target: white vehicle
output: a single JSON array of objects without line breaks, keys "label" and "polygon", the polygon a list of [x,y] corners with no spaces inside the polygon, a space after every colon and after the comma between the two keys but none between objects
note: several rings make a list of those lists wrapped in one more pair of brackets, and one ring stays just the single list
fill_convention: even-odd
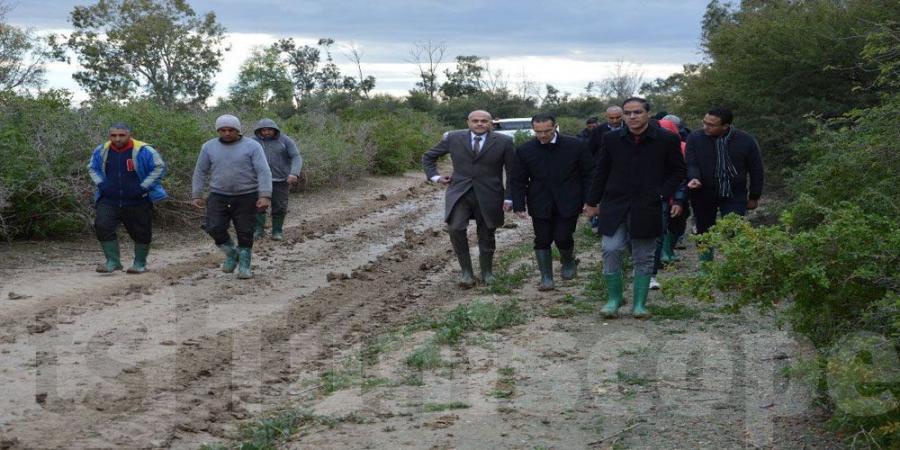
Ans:
[{"label": "white vehicle", "polygon": [[521,131],[526,132],[529,136],[533,136],[534,134],[531,123],[531,117],[525,118],[514,118],[494,120],[493,123],[493,131],[502,134],[512,137],[514,137],[517,132]]}]

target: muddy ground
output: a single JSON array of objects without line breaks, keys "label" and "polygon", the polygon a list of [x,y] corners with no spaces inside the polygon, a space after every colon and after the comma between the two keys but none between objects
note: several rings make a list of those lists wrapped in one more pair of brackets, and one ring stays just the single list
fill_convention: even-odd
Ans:
[{"label": "muddy ground", "polygon": [[[720,306],[651,293],[652,320],[631,320],[624,306],[620,320],[601,320],[596,309],[598,247],[580,230],[580,277],[548,293],[535,290],[537,275],[529,248],[530,222],[509,217],[510,227],[498,231],[498,264],[504,275],[502,288],[462,290],[455,286],[456,267],[441,219],[443,191],[413,172],[403,177],[367,179],[341,189],[293,195],[284,242],[264,240],[255,244],[253,280],[242,281],[217,269],[223,258],[199,229],[157,232],[147,275],[95,274],[101,254],[94,240],[0,244],[0,448],[231,448],[246,444],[275,448],[834,448],[839,445],[818,426],[823,417],[806,385],[789,376],[788,368],[813,352],[802,340],[778,328],[773,316],[747,311],[737,314],[721,312]],[[472,320],[448,342],[445,332],[455,307]],[[684,260],[661,276],[693,270],[697,262],[686,249]],[[123,260],[130,261],[131,249],[123,237]]]}]

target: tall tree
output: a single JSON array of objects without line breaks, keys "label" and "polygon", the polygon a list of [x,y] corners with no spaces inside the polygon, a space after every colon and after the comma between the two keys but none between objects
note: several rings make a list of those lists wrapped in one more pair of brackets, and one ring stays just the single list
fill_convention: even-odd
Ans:
[{"label": "tall tree", "polygon": [[44,64],[45,55],[41,48],[37,39],[30,30],[24,30],[6,23],[6,15],[12,7],[4,2],[0,2],[0,91],[7,91],[25,89],[32,87],[38,87],[43,84],[43,76],[45,71]]},{"label": "tall tree", "polygon": [[479,56],[471,55],[461,55],[456,58],[457,63],[456,68],[452,73],[449,69],[445,69],[445,75],[447,79],[440,87],[441,94],[445,99],[449,99],[467,97],[480,93],[486,85],[484,79],[486,68],[481,62],[482,60]]},{"label": "tall tree", "polygon": [[436,43],[430,40],[414,42],[413,47],[409,52],[410,59],[407,60],[415,64],[419,73],[420,81],[416,82],[415,86],[434,100],[439,88],[437,81],[439,67],[442,62],[447,49],[446,43],[442,42]]},{"label": "tall tree", "polygon": [[293,85],[288,75],[287,64],[280,59],[281,52],[276,46],[270,46],[265,48],[256,48],[241,66],[237,80],[230,88],[230,97],[232,101],[241,104],[262,105],[278,103],[293,103]]},{"label": "tall tree", "polygon": [[311,95],[316,86],[318,66],[320,59],[320,50],[306,45],[298,47],[293,38],[289,38],[280,40],[273,45],[286,55],[288,65],[294,87],[294,92],[295,100],[299,103],[301,99]]},{"label": "tall tree", "polygon": [[219,71],[224,49],[222,43],[225,30],[217,21],[213,11],[199,17],[185,0],[100,0],[92,6],[76,6],[69,17],[74,30],[67,38],[52,41],[58,50],[64,46],[75,53],[83,69],[75,73],[73,77],[94,98],[127,98],[143,93],[169,107],[181,104],[203,104],[212,93],[214,76]]}]

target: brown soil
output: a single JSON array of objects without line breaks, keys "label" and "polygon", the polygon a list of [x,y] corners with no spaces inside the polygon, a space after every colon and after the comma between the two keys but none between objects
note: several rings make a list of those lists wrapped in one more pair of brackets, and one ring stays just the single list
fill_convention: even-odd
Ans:
[{"label": "brown soil", "polygon": [[[681,300],[698,315],[683,319],[601,321],[594,308],[570,309],[571,299],[581,299],[586,279],[599,258],[594,250],[582,252],[581,277],[545,294],[534,289],[536,272],[510,295],[489,295],[478,289],[463,291],[455,286],[455,267],[441,218],[443,192],[416,173],[403,177],[368,179],[341,189],[293,196],[285,242],[260,241],[254,249],[254,279],[245,282],[218,270],[222,257],[200,230],[158,232],[150,260],[151,273],[102,275],[92,272],[101,255],[94,241],[0,244],[0,448],[197,448],[206,443],[239,444],[238,428],[280,410],[301,408],[318,417],[278,444],[284,448],[634,448],[835,447],[834,442],[817,429],[818,411],[809,404],[810,394],[778,374],[809,350],[798,339],[776,328],[773,318],[749,312],[734,316],[718,312],[713,306]],[[529,315],[524,324],[490,333],[470,333],[462,345],[441,347],[442,356],[454,365],[421,372],[407,367],[404,359],[430,337],[430,331],[398,333],[416,317],[475,301],[502,303],[517,299]],[[392,345],[359,368],[362,378],[384,380],[380,386],[356,385],[331,393],[323,389],[322,374],[339,369],[368,342],[387,337]],[[498,254],[527,244],[531,230],[526,220],[510,219],[516,225],[498,232]],[[435,405],[455,403],[461,408],[430,412]],[[123,236],[123,261],[132,254]],[[654,293],[650,302],[671,302]],[[528,254],[515,264],[532,264]]]}]

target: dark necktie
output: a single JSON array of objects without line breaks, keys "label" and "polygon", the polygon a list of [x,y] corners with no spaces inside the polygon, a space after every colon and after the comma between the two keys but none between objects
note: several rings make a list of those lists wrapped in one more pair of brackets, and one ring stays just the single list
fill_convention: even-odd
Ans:
[{"label": "dark necktie", "polygon": [[478,155],[481,149],[481,145],[480,142],[482,138],[481,136],[475,136],[474,138],[473,151],[476,156]]}]

